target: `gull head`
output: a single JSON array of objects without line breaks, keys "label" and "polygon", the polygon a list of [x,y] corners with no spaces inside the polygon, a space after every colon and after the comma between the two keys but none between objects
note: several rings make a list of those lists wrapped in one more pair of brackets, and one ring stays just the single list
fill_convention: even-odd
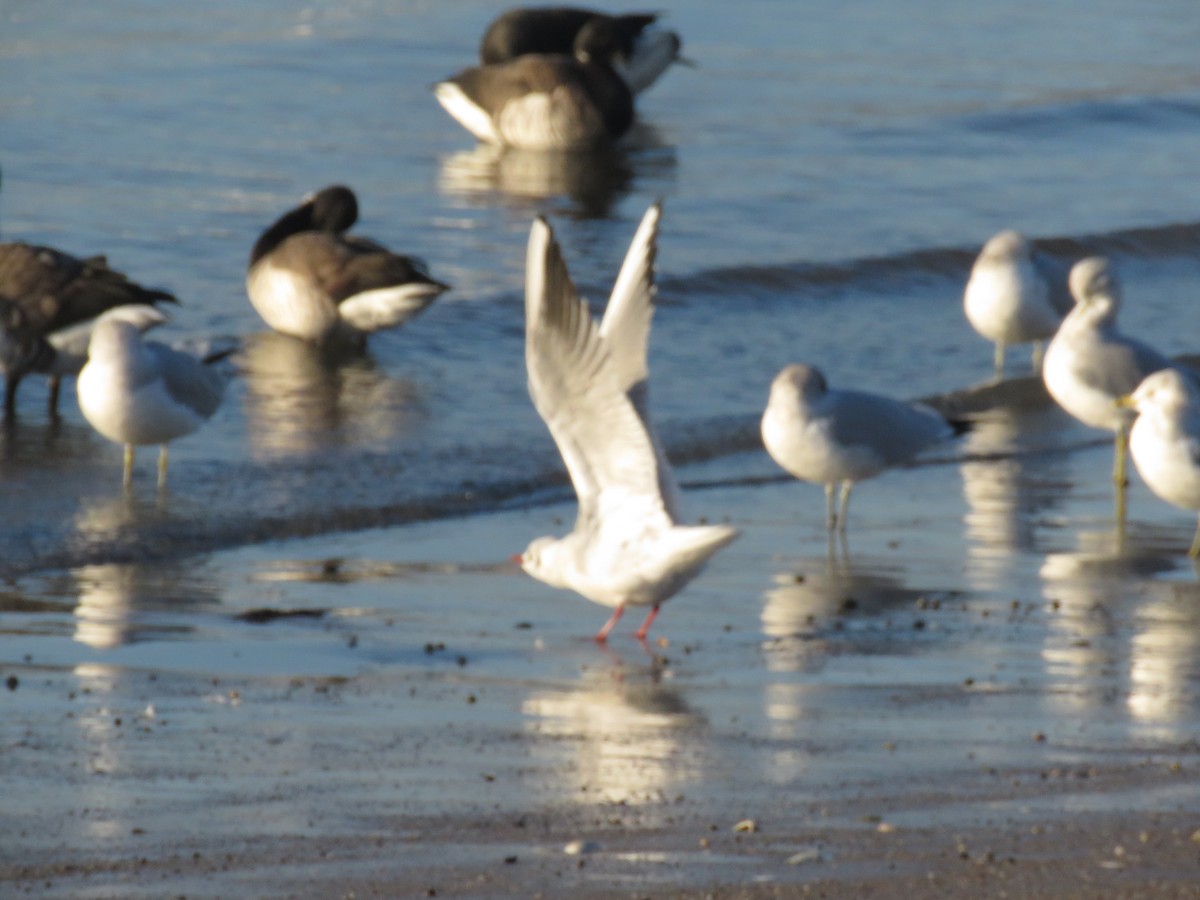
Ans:
[{"label": "gull head", "polygon": [[114,318],[102,317],[97,320],[92,332],[88,348],[89,359],[117,359],[136,355],[141,344],[141,334],[133,323]]},{"label": "gull head", "polygon": [[1072,266],[1069,277],[1069,287],[1076,304],[1073,314],[1095,324],[1114,322],[1120,305],[1120,285],[1115,269],[1106,257],[1088,257]]},{"label": "gull head", "polygon": [[1156,411],[1169,415],[1175,414],[1198,402],[1197,387],[1177,369],[1163,369],[1147,376],[1133,393],[1120,398],[1116,402],[1118,406],[1136,409],[1140,414]]},{"label": "gull head", "polygon": [[543,536],[533,540],[522,554],[512,557],[525,572],[535,578],[551,585],[562,586],[562,573],[564,568],[563,553],[563,540],[550,536]]},{"label": "gull head", "polygon": [[982,249],[978,261],[993,264],[1010,264],[1016,261],[1030,260],[1031,256],[1031,248],[1024,236],[1015,230],[1005,230],[995,235],[989,239]]},{"label": "gull head", "polygon": [[772,382],[769,405],[786,404],[791,406],[802,405],[807,406],[818,402],[826,393],[828,389],[827,381],[821,371],[815,367],[805,364],[792,364],[783,368]]}]

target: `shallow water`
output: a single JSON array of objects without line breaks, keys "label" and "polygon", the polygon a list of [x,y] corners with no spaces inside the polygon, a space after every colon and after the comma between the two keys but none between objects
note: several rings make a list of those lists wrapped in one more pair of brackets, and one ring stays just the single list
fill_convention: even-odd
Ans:
[{"label": "shallow water", "polygon": [[[912,779],[913,790],[990,765],[1036,770],[1098,759],[1160,759],[1194,739],[1200,708],[1196,572],[1183,556],[1195,520],[1132,485],[1128,530],[1113,529],[1109,439],[1067,420],[1028,378],[990,386],[991,348],[966,326],[960,296],[974,252],[996,230],[1018,226],[1066,263],[1091,251],[1115,255],[1127,285],[1122,327],[1170,353],[1196,353],[1200,189],[1193,175],[1200,111],[1193,7],[1180,2],[971,5],[815,4],[781,22],[778,3],[661,3],[697,66],[675,68],[641,99],[639,131],[616,153],[589,160],[482,151],[434,102],[427,85],[469,63],[492,3],[170,4],[118,2],[10,4],[0,11],[0,235],[107,257],[137,279],[171,288],[185,303],[160,338],[238,340],[227,402],[207,428],[173,446],[170,491],[156,494],[148,452],[126,497],[119,482],[120,451],[91,432],[66,391],[61,421],[47,418],[43,385],[27,383],[0,454],[0,673],[19,676],[0,726],[4,755],[25,786],[3,812],[28,814],[27,844],[51,851],[79,839],[115,853],[133,826],[173,834],[179,810],[204,809],[229,835],[288,834],[325,815],[349,832],[396,829],[396,812],[639,807],[650,824],[752,813],[745,796],[784,816],[776,790],[815,808],[833,791]],[[534,214],[551,218],[576,279],[599,307],[644,207],[665,197],[651,366],[654,413],[685,485],[691,515],[734,521],[745,534],[664,612],[649,653],[622,636],[606,655],[588,641],[606,611],[528,580],[504,559],[539,534],[565,532],[575,514],[555,450],[524,389],[521,292],[524,243]],[[422,256],[455,289],[399,333],[376,336],[367,357],[337,363],[264,331],[243,293],[244,260],[259,230],[306,192],[338,180],[359,191],[363,233]],[[757,422],[774,371],[801,359],[821,365],[833,383],[940,400],[979,415],[975,430],[928,465],[890,474],[855,492],[848,549],[826,546],[820,491],[784,479],[758,446]],[[1028,375],[1026,351],[1011,351],[1010,373]],[[254,611],[302,613],[255,623]],[[214,771],[233,781],[207,794]]]}]

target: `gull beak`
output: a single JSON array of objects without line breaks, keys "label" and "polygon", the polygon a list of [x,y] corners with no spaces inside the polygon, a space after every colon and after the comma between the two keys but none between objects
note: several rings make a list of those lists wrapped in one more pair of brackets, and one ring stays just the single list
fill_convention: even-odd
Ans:
[{"label": "gull beak", "polygon": [[523,553],[518,553],[510,556],[510,561],[518,564],[519,565],[523,563]]},{"label": "gull beak", "polygon": [[1115,399],[1113,403],[1115,407],[1125,409],[1134,409],[1135,405],[1132,394],[1126,394]]}]

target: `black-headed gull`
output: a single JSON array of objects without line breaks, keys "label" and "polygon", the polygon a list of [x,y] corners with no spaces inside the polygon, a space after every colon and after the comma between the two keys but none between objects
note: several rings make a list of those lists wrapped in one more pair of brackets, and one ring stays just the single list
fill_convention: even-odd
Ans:
[{"label": "black-headed gull", "polygon": [[620,49],[613,59],[614,67],[635,95],[648,88],[670,64],[680,60],[681,39],[676,32],[654,27],[659,13],[633,13],[612,15],[577,7],[519,7],[505,11],[488,26],[480,44],[480,62],[485,65],[505,62],[527,54],[573,54],[580,34],[593,21],[602,20],[620,36]]},{"label": "black-headed gull", "polygon": [[247,276],[247,292],[252,305],[270,327],[281,333],[315,343],[342,342],[362,347],[369,333],[399,326],[427,308],[448,286],[430,277],[421,260],[396,254],[370,239],[346,234],[358,219],[358,205],[354,192],[339,184],[318,191],[269,226],[252,248]]},{"label": "black-headed gull", "polygon": [[5,412],[10,415],[15,412],[17,387],[26,375],[34,373],[50,376],[49,409],[56,413],[61,375],[77,373],[82,365],[92,324],[100,315],[126,319],[143,331],[167,320],[156,304],[176,302],[175,297],[163,290],[141,286],[110,267],[103,256],[81,259],[52,248],[18,242],[0,243],[0,365],[6,373]]},{"label": "black-headed gull", "polygon": [[[958,430],[934,409],[872,393],[830,389],[822,372],[809,364],[791,364],[780,371],[774,379],[761,424],[763,443],[770,456],[784,469],[801,480],[825,485],[828,530],[845,530],[849,498],[854,484],[872,477],[891,467],[909,462],[921,452],[954,436]],[[841,484],[840,506],[835,513],[834,490]]]},{"label": "black-headed gull", "polygon": [[[1148,375],[1132,394],[1119,398],[1118,405],[1136,410],[1138,415],[1130,431],[1129,450],[1137,470],[1151,491],[1163,500],[1185,509],[1200,511],[1200,396],[1195,385],[1175,369],[1165,369]],[[1200,521],[1189,552],[1190,557],[1200,556]]]},{"label": "black-headed gull", "polygon": [[974,264],[964,292],[964,309],[966,317],[975,331],[995,345],[994,365],[997,377],[1003,374],[1006,347],[1016,344],[1034,343],[1034,370],[1040,366],[1043,342],[1052,337],[1072,305],[1067,289],[1065,268],[1060,274],[1052,261],[1040,255],[1020,233],[1007,229],[995,235],[986,243]]},{"label": "black-headed gull", "polygon": [[160,444],[158,486],[165,485],[168,461],[167,443],[197,430],[219,408],[224,390],[224,378],[204,361],[156,342],[144,342],[136,328],[125,321],[101,319],[92,331],[88,361],[77,378],[79,404],[84,417],[101,435],[125,447],[123,476],[126,486],[131,482],[134,446]]},{"label": "black-headed gull", "polygon": [[595,639],[603,642],[628,605],[651,608],[636,636],[643,640],[661,605],[697,576],[711,556],[739,536],[738,529],[728,525],[687,526],[679,524],[677,489],[667,461],[648,418],[646,398],[647,367],[646,354],[651,317],[657,230],[661,209],[657,203],[644,216],[620,272],[602,322],[598,326],[575,289],[550,226],[541,217],[534,223],[529,240],[526,273],[526,359],[530,394],[564,460],[578,497],[579,511],[573,532],[564,537],[539,537],[517,559],[527,573],[552,586],[571,589],[615,610]]},{"label": "black-headed gull", "polygon": [[577,150],[606,145],[622,136],[631,127],[634,117],[633,93],[610,64],[620,47],[620,34],[602,20],[592,20],[577,39],[573,54],[529,54],[504,62],[468,68],[436,84],[435,97],[445,110],[475,137],[486,143],[532,150]]},{"label": "black-headed gull", "polygon": [[1135,411],[1116,405],[1117,399],[1134,391],[1147,375],[1172,366],[1168,358],[1151,347],[1118,332],[1116,323],[1122,295],[1116,271],[1105,257],[1089,257],[1075,264],[1070,273],[1069,282],[1075,304],[1047,348],[1042,373],[1047,391],[1065,411],[1089,427],[1114,431],[1115,437],[1114,481],[1118,489],[1118,514],[1123,513],[1128,433],[1135,415]]}]

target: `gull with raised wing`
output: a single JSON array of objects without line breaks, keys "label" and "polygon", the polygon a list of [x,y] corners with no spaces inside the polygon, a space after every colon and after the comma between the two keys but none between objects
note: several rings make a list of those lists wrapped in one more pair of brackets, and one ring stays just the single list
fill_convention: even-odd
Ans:
[{"label": "gull with raised wing", "polygon": [[[845,531],[849,497],[854,484],[909,461],[933,445],[949,439],[961,430],[930,407],[861,391],[831,389],[821,371],[811,365],[795,364],[782,368],[773,381],[761,425],[763,444],[776,463],[798,479],[825,485],[828,530]],[[835,513],[834,491],[841,484],[840,506]]]},{"label": "gull with raised wing", "polygon": [[92,331],[88,361],[77,378],[78,399],[83,416],[101,435],[125,447],[123,476],[127,487],[131,481],[135,445],[160,445],[158,487],[165,486],[168,461],[167,443],[197,430],[220,406],[224,389],[224,377],[204,361],[156,342],[144,342],[136,327],[127,322],[113,319],[100,319]]},{"label": "gull with raised wing", "polygon": [[655,203],[646,213],[625,259],[602,322],[598,325],[575,289],[550,226],[541,217],[533,224],[528,247],[526,275],[526,357],[530,395],[561,452],[578,497],[579,511],[573,532],[563,537],[538,537],[516,559],[527,573],[552,586],[570,589],[615,611],[595,638],[603,642],[628,605],[651,608],[636,636],[643,641],[662,604],[698,575],[711,556],[735,539],[740,532],[730,525],[679,525],[678,494],[670,468],[647,415],[647,345],[653,306],[655,252],[661,206]]}]

